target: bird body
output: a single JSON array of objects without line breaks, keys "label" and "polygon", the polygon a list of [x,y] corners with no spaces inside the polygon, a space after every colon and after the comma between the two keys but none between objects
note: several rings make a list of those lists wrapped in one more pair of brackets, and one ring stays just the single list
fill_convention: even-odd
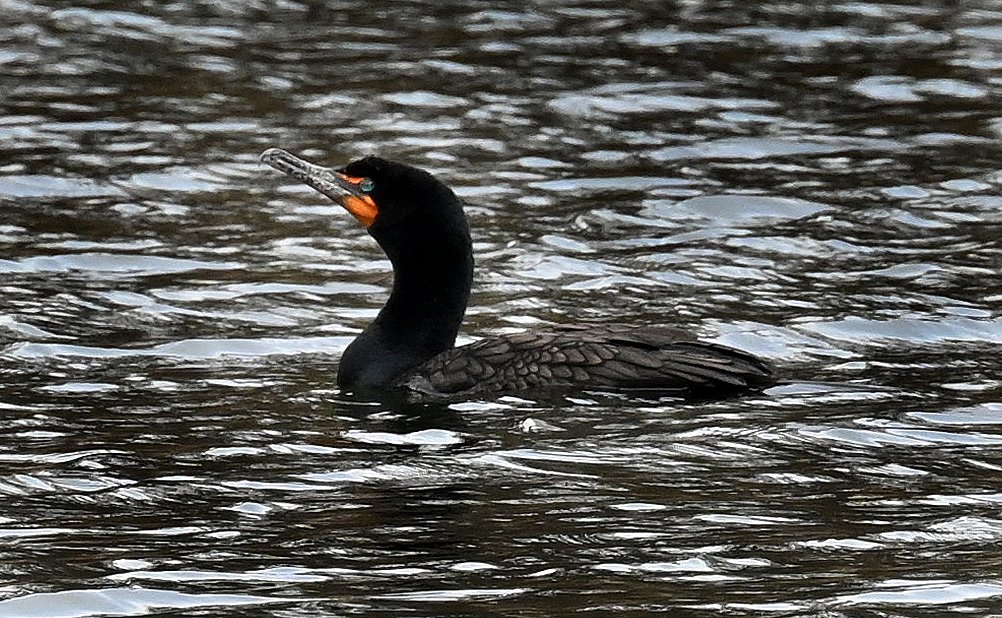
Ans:
[{"label": "bird body", "polygon": [[403,374],[394,381],[395,387],[426,399],[466,398],[504,392],[527,392],[547,388],[578,388],[657,391],[667,394],[699,395],[732,393],[766,384],[771,376],[770,368],[751,355],[719,345],[698,341],[679,329],[659,326],[636,327],[622,324],[595,324],[558,327],[548,331],[494,336],[440,353]]},{"label": "bird body", "polygon": [[390,297],[373,322],[348,346],[342,357],[336,382],[341,389],[370,399],[401,395],[409,401],[443,401],[552,388],[639,389],[679,395],[724,396],[772,385],[773,372],[767,363],[743,351],[699,340],[679,329],[663,326],[632,326],[620,324],[563,325],[544,331],[492,336],[461,347],[453,347],[468,303],[473,274],[473,256],[468,223],[460,200],[449,188],[424,170],[376,157],[365,157],[337,170],[317,166],[279,149],[268,149],[261,159],[340,203],[363,224],[385,252],[393,267],[394,279]]}]

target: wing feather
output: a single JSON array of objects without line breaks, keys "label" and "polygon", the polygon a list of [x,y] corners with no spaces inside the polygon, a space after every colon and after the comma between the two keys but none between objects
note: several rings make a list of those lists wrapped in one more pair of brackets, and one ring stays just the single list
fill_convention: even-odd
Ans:
[{"label": "wing feather", "polygon": [[765,363],[749,354],[723,346],[698,341],[676,329],[652,326],[635,328],[615,324],[561,327],[547,333],[523,333],[491,337],[441,353],[399,379],[400,385],[420,391],[436,393],[442,398],[552,386],[587,386],[595,388],[628,389],[632,388],[698,391],[731,391],[771,384],[772,370]]}]

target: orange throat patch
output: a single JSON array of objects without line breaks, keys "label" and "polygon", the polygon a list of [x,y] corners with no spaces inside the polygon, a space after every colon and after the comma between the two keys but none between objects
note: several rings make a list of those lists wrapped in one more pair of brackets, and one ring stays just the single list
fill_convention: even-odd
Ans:
[{"label": "orange throat patch", "polygon": [[342,198],[342,206],[367,228],[373,224],[378,214],[378,208],[374,200],[370,196],[361,197],[349,195]]}]

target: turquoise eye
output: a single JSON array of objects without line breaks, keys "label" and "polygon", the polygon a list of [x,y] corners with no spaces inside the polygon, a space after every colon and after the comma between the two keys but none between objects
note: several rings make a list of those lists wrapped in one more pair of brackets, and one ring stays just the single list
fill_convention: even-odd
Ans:
[{"label": "turquoise eye", "polygon": [[371,192],[374,188],[374,182],[370,179],[367,178],[362,180],[359,184],[359,188],[362,192],[367,193]]}]

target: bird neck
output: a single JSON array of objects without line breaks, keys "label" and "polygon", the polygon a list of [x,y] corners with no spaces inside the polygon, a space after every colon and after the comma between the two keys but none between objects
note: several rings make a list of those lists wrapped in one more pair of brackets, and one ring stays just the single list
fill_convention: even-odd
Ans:
[{"label": "bird neck", "polygon": [[472,252],[467,246],[466,252],[454,251],[443,246],[422,253],[421,259],[393,260],[394,280],[390,296],[374,323],[397,344],[415,350],[421,350],[428,358],[453,346],[468,303],[472,278],[473,261]]},{"label": "bird neck", "polygon": [[472,282],[473,256],[468,230],[464,228],[453,239],[411,233],[392,242],[380,242],[393,265],[394,281],[390,297],[374,321],[349,346],[342,357],[337,383],[344,389],[356,392],[385,387],[401,374],[453,346],[467,306]]}]

